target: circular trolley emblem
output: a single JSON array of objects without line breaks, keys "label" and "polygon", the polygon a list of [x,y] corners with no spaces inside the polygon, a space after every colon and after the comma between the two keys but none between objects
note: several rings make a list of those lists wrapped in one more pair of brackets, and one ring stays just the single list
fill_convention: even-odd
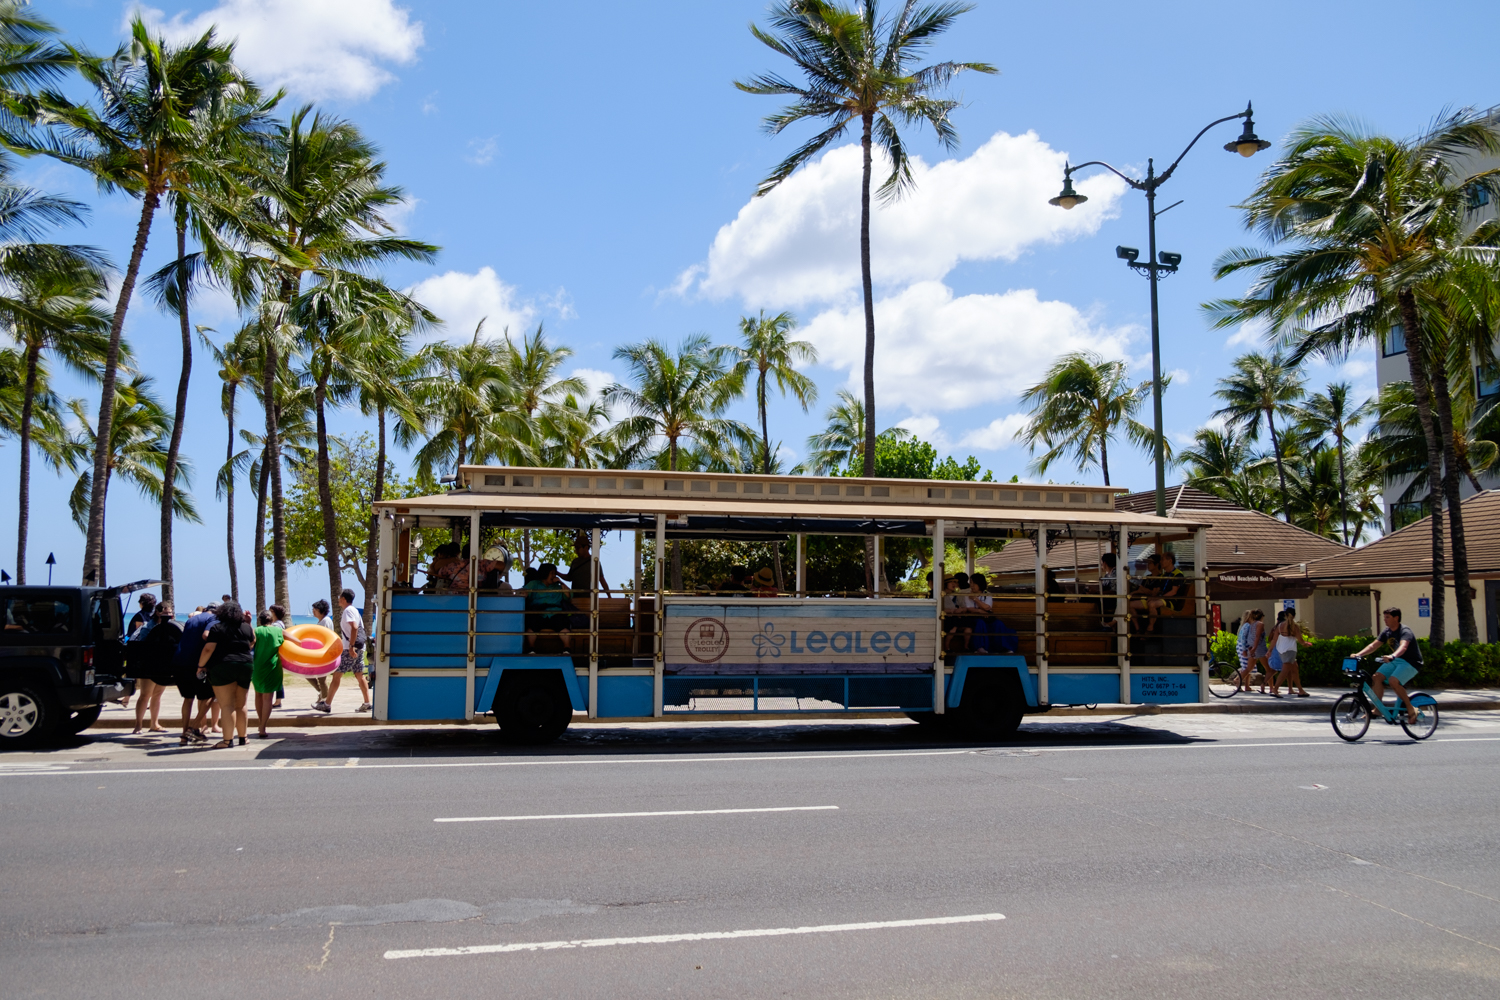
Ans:
[{"label": "circular trolley emblem", "polygon": [[719,619],[708,617],[704,617],[691,621],[684,637],[685,652],[694,660],[701,663],[713,663],[722,659],[729,649],[729,635],[726,623]]}]

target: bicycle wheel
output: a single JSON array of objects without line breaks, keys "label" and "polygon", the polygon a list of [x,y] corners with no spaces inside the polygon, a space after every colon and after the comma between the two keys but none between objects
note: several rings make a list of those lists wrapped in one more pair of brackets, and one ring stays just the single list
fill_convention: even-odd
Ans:
[{"label": "bicycle wheel", "polygon": [[1331,723],[1337,735],[1350,743],[1359,740],[1368,729],[1371,718],[1370,708],[1352,691],[1340,697],[1336,702],[1331,712]]},{"label": "bicycle wheel", "polygon": [[1216,661],[1210,665],[1210,678],[1209,689],[1212,695],[1219,698],[1229,698],[1241,690],[1241,676],[1238,664],[1234,664],[1224,661]]},{"label": "bicycle wheel", "polygon": [[1435,732],[1439,722],[1439,713],[1437,704],[1429,694],[1411,694],[1410,699],[1418,714],[1417,722],[1413,723],[1409,722],[1403,707],[1400,711],[1399,721],[1405,732],[1415,740],[1425,740]]}]

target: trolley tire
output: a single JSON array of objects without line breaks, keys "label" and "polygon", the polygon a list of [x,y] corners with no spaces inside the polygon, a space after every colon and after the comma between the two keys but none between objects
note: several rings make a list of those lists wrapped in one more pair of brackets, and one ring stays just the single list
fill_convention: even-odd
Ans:
[{"label": "trolley tire", "polygon": [[573,709],[563,678],[554,670],[512,670],[505,673],[500,682],[492,707],[503,740],[516,745],[538,745],[554,742],[571,724]]},{"label": "trolley tire", "polygon": [[71,712],[69,717],[60,725],[63,730],[75,736],[80,734],[96,723],[100,716],[103,706],[95,706]]},{"label": "trolley tire", "polygon": [[54,699],[40,687],[13,682],[0,682],[0,751],[30,748],[41,744],[50,739],[57,728],[61,713]]},{"label": "trolley tire", "polygon": [[976,739],[1007,739],[1014,736],[1025,714],[1026,704],[1025,695],[1016,671],[1012,669],[982,668],[969,671],[966,681],[961,704],[956,714],[961,732],[966,736]]},{"label": "trolley tire", "polygon": [[1372,714],[1371,710],[1356,693],[1350,692],[1343,695],[1337,700],[1330,713],[1330,720],[1336,734],[1342,739],[1348,742],[1354,742],[1363,737],[1369,726]]}]

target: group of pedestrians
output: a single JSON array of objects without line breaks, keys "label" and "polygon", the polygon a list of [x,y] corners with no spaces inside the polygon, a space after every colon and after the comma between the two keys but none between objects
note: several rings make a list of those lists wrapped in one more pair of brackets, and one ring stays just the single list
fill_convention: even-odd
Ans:
[{"label": "group of pedestrians", "polygon": [[1295,609],[1284,609],[1278,613],[1276,624],[1268,630],[1266,626],[1264,612],[1257,608],[1246,612],[1237,631],[1236,647],[1240,665],[1240,690],[1249,691],[1252,677],[1258,666],[1261,675],[1260,692],[1278,698],[1283,697],[1279,689],[1284,686],[1288,695],[1294,694],[1298,697],[1310,697],[1302,684],[1298,662],[1298,649],[1312,644],[1301,625],[1295,620]]},{"label": "group of pedestrians", "polygon": [[[158,602],[152,594],[141,594],[138,611],[126,625],[126,674],[137,681],[136,732],[167,733],[159,721],[161,693],[175,686],[183,700],[180,746],[209,743],[205,731],[222,735],[214,750],[248,743],[247,697],[254,689],[258,738],[268,738],[267,723],[273,709],[283,705],[284,678],[279,651],[291,622],[284,606],[272,604],[254,618],[229,596],[199,608],[179,626],[172,602]],[[365,669],[366,632],[353,590],[346,589],[339,595],[340,621],[335,623],[326,600],[315,601],[312,612],[320,625],[342,635],[344,647],[339,669],[328,678],[307,678],[318,694],[313,709],[328,713],[344,673],[353,673],[363,695],[359,712],[372,709]]]}]

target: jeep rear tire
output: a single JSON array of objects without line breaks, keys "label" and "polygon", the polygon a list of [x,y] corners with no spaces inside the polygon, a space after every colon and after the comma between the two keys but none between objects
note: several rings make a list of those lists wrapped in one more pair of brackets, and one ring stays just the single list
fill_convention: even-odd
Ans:
[{"label": "jeep rear tire", "polygon": [[100,716],[103,706],[93,706],[93,707],[74,711],[70,713],[69,718],[61,724],[63,730],[75,736],[82,733],[96,723]]},{"label": "jeep rear tire", "polygon": [[60,714],[51,699],[38,688],[13,682],[0,682],[0,750],[10,750],[34,747],[42,743],[51,736]]}]

